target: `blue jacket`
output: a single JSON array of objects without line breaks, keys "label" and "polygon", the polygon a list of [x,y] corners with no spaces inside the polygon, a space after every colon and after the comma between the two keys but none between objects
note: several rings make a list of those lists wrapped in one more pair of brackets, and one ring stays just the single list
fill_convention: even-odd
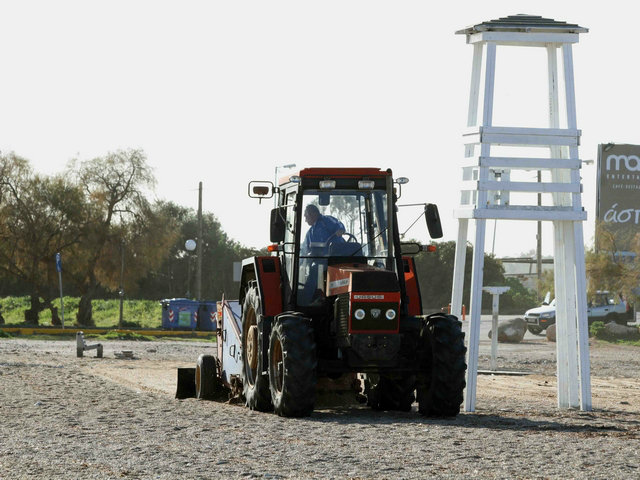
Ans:
[{"label": "blue jacket", "polygon": [[[342,222],[331,216],[327,215],[320,215],[316,222],[310,228],[306,235],[304,243],[303,254],[308,255],[312,253],[311,242],[319,242],[326,243],[336,232],[340,230],[344,232],[345,228]],[[326,255],[328,252],[328,246],[321,249],[314,248],[313,253],[320,255]],[[344,242],[343,238],[336,235],[332,241],[340,242]]]}]

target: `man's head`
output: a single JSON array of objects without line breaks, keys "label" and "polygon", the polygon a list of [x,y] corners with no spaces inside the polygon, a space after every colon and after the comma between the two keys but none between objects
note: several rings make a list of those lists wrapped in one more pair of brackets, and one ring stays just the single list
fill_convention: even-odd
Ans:
[{"label": "man's head", "polygon": [[304,215],[305,220],[309,226],[314,225],[320,216],[320,214],[319,210],[317,206],[312,204],[310,204],[305,208]]}]

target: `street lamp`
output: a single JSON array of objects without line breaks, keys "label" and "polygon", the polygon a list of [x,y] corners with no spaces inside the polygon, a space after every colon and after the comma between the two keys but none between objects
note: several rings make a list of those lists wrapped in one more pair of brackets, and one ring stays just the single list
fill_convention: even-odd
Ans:
[{"label": "street lamp", "polygon": [[[283,169],[288,169],[295,168],[297,164],[293,163],[292,164],[288,164],[275,167],[274,176],[274,185],[277,189],[278,185],[278,170]],[[277,197],[278,196],[274,195],[274,207],[278,206],[277,205]]]},{"label": "street lamp", "polygon": [[[188,267],[187,284],[187,288],[186,297],[190,299],[190,288],[191,266],[191,257],[189,254],[187,257]],[[196,248],[197,244],[195,240],[191,239],[187,239],[185,243],[185,249],[189,252],[193,252]]]}]

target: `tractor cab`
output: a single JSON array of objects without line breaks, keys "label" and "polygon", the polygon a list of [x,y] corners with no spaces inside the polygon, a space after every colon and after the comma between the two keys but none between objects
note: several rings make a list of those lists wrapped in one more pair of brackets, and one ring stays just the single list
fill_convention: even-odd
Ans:
[{"label": "tractor cab", "polygon": [[310,175],[305,171],[283,186],[281,198],[283,206],[278,208],[274,215],[284,220],[284,235],[274,239],[281,245],[289,293],[288,303],[297,307],[321,306],[328,291],[327,276],[330,266],[345,263],[376,266],[381,269],[393,270],[393,232],[389,215],[389,198],[386,179],[382,177],[370,180],[361,180],[362,176],[327,180]]},{"label": "tractor cab", "polygon": [[[405,177],[394,181],[390,172],[372,168],[309,168],[282,179],[278,187],[265,188],[264,182],[256,182],[250,189],[250,195],[262,198],[276,194],[278,203],[271,215],[271,241],[277,244],[276,251],[281,260],[285,283],[283,303],[289,308],[304,310],[322,307],[326,300],[346,279],[341,277],[337,265],[368,266],[368,277],[390,279],[389,275],[379,275],[376,271],[394,272],[396,277],[404,270],[395,220],[395,190],[408,181]],[[437,212],[430,216],[432,229],[440,230]],[[397,288],[401,287],[396,279]]]}]

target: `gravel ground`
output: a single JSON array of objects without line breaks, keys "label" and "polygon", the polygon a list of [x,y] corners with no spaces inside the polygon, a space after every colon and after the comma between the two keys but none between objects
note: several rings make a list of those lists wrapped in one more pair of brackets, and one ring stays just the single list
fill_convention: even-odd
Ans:
[{"label": "gravel ground", "polygon": [[[478,381],[477,411],[446,420],[423,419],[415,410],[409,413],[375,412],[360,406],[318,408],[309,419],[287,419],[223,403],[173,399],[177,366],[193,366],[198,354],[214,352],[214,343],[171,342],[105,342],[105,358],[96,359],[94,350],[82,358],[75,357],[75,341],[52,341],[0,339],[0,478],[50,479],[55,478],[102,479],[125,478],[334,478],[338,479],[417,478],[640,478],[640,349],[597,343],[591,347],[593,412],[557,410],[556,406],[554,346],[539,338],[518,345],[500,346],[499,368],[529,371],[533,374],[524,376],[480,375]],[[114,351],[134,350],[135,359],[115,359]],[[488,368],[489,360],[485,341],[479,368]]]}]

